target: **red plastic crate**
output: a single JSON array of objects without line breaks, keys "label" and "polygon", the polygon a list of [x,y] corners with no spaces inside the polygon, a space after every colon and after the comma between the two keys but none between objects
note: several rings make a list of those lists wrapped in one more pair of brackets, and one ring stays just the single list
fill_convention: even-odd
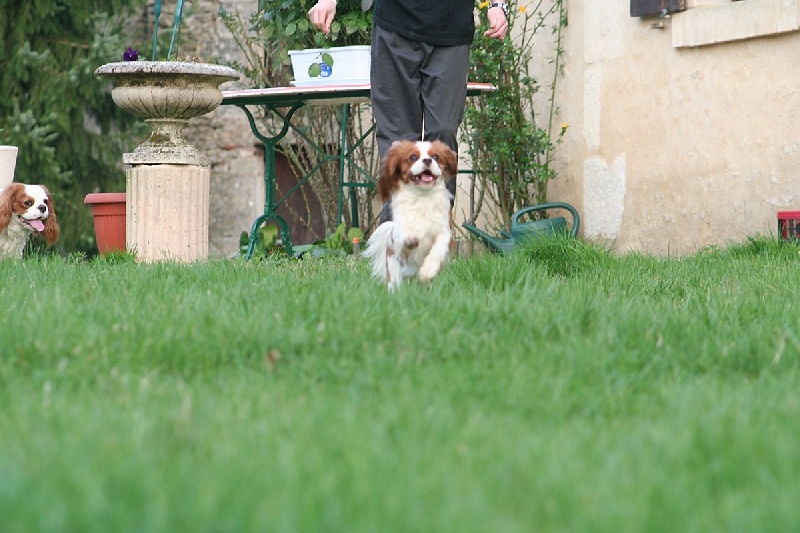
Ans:
[{"label": "red plastic crate", "polygon": [[800,240],[800,211],[782,211],[777,213],[778,225],[778,233],[781,239],[787,241]]}]

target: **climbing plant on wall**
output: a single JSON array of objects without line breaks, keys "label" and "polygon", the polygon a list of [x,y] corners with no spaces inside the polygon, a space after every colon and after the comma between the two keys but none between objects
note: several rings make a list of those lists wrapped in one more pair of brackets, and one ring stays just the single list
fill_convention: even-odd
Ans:
[{"label": "climbing plant on wall", "polygon": [[[497,86],[496,91],[468,100],[460,137],[468,146],[475,178],[470,187],[470,200],[465,217],[472,223],[483,213],[492,225],[508,228],[510,217],[517,209],[546,201],[547,182],[557,176],[552,166],[555,149],[566,130],[567,124],[557,124],[555,98],[558,78],[562,68],[561,32],[566,17],[563,0],[540,0],[529,2],[510,0],[509,36],[501,41],[483,36],[487,28],[487,18],[481,16],[471,54],[470,79],[489,82]],[[549,58],[546,71],[532,72],[531,67],[535,45],[545,48],[541,53]],[[479,10],[486,10],[490,2],[482,1],[477,4]]]}]

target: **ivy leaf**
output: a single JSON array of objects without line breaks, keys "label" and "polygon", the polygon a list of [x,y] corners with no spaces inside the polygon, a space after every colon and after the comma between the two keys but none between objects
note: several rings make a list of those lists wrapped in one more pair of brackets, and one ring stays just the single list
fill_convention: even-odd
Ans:
[{"label": "ivy leaf", "polygon": [[319,77],[321,73],[321,67],[319,63],[313,63],[309,66],[308,71],[308,73],[309,77],[316,78],[314,77]]},{"label": "ivy leaf", "polygon": [[322,62],[331,67],[334,65],[334,60],[332,55],[328,53],[323,53],[321,54]]}]

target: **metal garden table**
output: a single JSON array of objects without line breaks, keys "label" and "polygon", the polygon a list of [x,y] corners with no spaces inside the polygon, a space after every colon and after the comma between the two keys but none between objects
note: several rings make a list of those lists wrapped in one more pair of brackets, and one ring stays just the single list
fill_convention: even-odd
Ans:
[{"label": "metal garden table", "polygon": [[[350,104],[369,101],[370,85],[366,83],[347,85],[322,85],[224,91],[222,105],[234,105],[243,110],[247,117],[253,134],[264,144],[264,164],[265,200],[263,213],[255,219],[251,228],[245,259],[250,259],[255,249],[259,234],[258,230],[265,221],[272,220],[278,224],[282,242],[287,254],[293,255],[291,238],[288,223],[277,212],[277,208],[309,178],[324,162],[335,159],[339,162],[338,215],[337,220],[341,220],[342,214],[344,189],[349,187],[352,192],[357,187],[375,187],[374,181],[364,182],[345,182],[345,166],[352,163],[351,157],[354,149],[368,137],[374,128],[374,124],[358,139],[351,145],[347,144],[346,127]],[[342,105],[342,114],[340,124],[340,142],[338,154],[326,157],[280,198],[276,198],[276,150],[278,142],[287,134],[292,126],[292,117],[296,111],[306,105]],[[282,121],[282,127],[276,134],[269,136],[260,132],[252,111],[246,106],[261,106],[265,111],[265,115],[273,114]],[[491,83],[467,83],[467,96],[474,96],[496,89]],[[357,215],[354,210],[354,225],[358,226]]]}]

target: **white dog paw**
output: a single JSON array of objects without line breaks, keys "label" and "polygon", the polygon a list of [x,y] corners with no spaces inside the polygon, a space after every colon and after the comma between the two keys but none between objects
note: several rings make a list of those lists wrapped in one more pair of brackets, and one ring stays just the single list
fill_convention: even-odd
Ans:
[{"label": "white dog paw", "polygon": [[428,282],[438,275],[441,266],[437,263],[427,263],[423,265],[418,274],[419,281],[424,282]]}]

